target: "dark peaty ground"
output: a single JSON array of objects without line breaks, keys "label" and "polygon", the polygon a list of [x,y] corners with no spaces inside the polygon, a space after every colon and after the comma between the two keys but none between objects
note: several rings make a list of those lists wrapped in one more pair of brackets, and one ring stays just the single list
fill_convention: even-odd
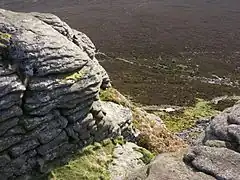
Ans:
[{"label": "dark peaty ground", "polygon": [[[233,83],[239,79],[240,51],[239,53],[240,41],[240,0],[234,0],[130,0],[57,0],[0,0],[0,7],[17,11],[29,11],[50,12],[59,16],[73,27],[86,33],[94,42],[101,52],[106,52],[111,58],[101,62],[108,72],[109,72],[115,86],[124,93],[133,96],[136,100],[146,104],[167,104],[188,105],[194,102],[195,97],[206,98],[227,94],[240,94],[238,83]],[[224,79],[217,83],[204,80],[204,77],[216,80],[216,75]],[[118,57],[124,58],[134,63],[130,63],[114,59]],[[225,81],[229,82],[224,84]]]}]

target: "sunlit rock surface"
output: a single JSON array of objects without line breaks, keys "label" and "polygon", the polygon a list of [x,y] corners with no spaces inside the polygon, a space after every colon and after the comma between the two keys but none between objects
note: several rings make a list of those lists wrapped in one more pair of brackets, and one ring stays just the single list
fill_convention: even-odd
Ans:
[{"label": "sunlit rock surface", "polygon": [[112,103],[102,103],[99,99],[99,94],[100,88],[104,89],[110,86],[110,80],[105,70],[100,65],[95,57],[95,46],[85,34],[72,29],[64,22],[57,17],[51,14],[31,13],[17,13],[0,9],[0,46],[1,50],[0,69],[0,180],[11,178],[12,179],[38,176],[39,177],[50,171],[57,164],[61,164],[67,161],[69,155],[94,141],[100,141],[108,137],[115,137],[127,132],[129,129],[127,124],[131,124],[132,115],[130,110],[122,106]]}]

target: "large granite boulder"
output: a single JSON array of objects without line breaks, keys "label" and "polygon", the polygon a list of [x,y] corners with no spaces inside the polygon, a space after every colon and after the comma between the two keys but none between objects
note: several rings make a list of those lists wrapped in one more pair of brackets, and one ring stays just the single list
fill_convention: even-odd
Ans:
[{"label": "large granite boulder", "polygon": [[212,177],[201,172],[195,171],[194,171],[182,161],[184,150],[183,150],[173,153],[164,153],[159,155],[148,165],[132,173],[126,178],[124,179],[129,180],[212,180],[216,179]]},{"label": "large granite boulder", "polygon": [[185,157],[186,160],[191,163],[191,166],[199,171],[209,174],[213,176],[217,179],[236,180],[240,179],[240,174],[239,170],[240,164],[240,154],[234,151],[230,150],[226,148],[220,148],[204,146],[198,146],[193,148],[192,148]]},{"label": "large granite boulder", "polygon": [[237,104],[231,108],[227,109],[213,119],[209,126],[206,130],[200,137],[197,145],[189,149],[189,151],[185,157],[186,162],[190,164],[194,168],[200,171],[204,172],[213,176],[217,179],[234,180],[240,179],[240,104]]},{"label": "large granite boulder", "polygon": [[36,176],[40,177],[48,172],[57,164],[61,164],[67,161],[67,157],[77,150],[89,144],[94,141],[100,141],[108,137],[118,136],[130,129],[127,128],[131,121],[131,111],[125,107],[111,103],[102,103],[99,99],[99,94],[100,88],[104,89],[110,87],[110,81],[106,72],[99,64],[95,56],[95,46],[85,34],[72,29],[64,22],[57,17],[51,14],[31,13],[18,13],[0,9],[0,179],[17,179],[28,178]]}]

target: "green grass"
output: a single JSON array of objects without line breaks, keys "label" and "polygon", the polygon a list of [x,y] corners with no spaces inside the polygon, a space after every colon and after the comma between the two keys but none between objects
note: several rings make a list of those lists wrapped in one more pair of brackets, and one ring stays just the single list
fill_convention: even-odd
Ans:
[{"label": "green grass", "polygon": [[[111,140],[107,139],[99,143],[95,143],[86,147],[80,152],[74,156],[72,161],[70,161],[67,165],[57,168],[51,172],[48,179],[51,180],[110,180],[110,174],[108,170],[108,165],[112,162],[113,158],[113,152],[117,144],[123,145],[127,142],[121,137]],[[154,154],[143,148],[136,148],[134,149],[142,154],[141,160],[146,164],[150,163],[155,156]]]},{"label": "green grass", "polygon": [[51,175],[48,179],[55,180],[110,180],[110,175],[107,169],[108,165],[112,160],[112,156],[115,145],[112,140],[106,140],[101,143],[94,143],[94,145],[91,145],[83,149],[80,153],[75,156],[74,160],[70,161],[67,165],[58,168],[53,171],[52,171]]},{"label": "green grass", "polygon": [[212,108],[212,107],[208,101],[205,101],[201,99],[197,99],[197,102],[194,107],[190,107],[186,108],[183,112],[176,114],[170,115],[172,114],[166,113],[160,115],[160,116],[164,122],[167,128],[172,132],[180,132],[186,129],[190,128],[195,125],[197,119],[201,118],[202,117],[208,117],[216,115],[219,112]]},{"label": "green grass", "polygon": [[131,106],[129,100],[126,98],[120,93],[115,89],[111,87],[112,88],[109,88],[105,90],[101,90],[99,95],[100,99],[100,100],[105,101],[110,101],[115,103],[118,104],[122,105],[126,107],[130,107]]}]

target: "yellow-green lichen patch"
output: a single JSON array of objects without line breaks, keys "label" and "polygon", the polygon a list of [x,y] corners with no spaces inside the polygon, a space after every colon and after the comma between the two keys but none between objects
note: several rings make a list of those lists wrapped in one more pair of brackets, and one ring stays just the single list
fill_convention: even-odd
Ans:
[{"label": "yellow-green lichen patch", "polygon": [[76,82],[82,79],[86,73],[86,71],[82,69],[78,71],[68,75],[64,77],[61,81],[63,83],[65,83],[69,80]]},{"label": "yellow-green lichen patch", "polygon": [[78,154],[73,158],[75,160],[70,161],[67,165],[58,168],[53,171],[52,172],[49,178],[51,180],[102,180],[110,180],[110,175],[108,171],[108,166],[111,161],[112,161],[113,157],[112,157],[114,149],[116,145],[115,144],[112,140],[108,139],[109,140],[105,140],[101,143],[95,143],[92,145],[90,145],[85,148]]},{"label": "yellow-green lichen patch", "polygon": [[186,108],[183,112],[176,114],[172,114],[168,113],[158,114],[164,122],[167,128],[172,132],[180,132],[186,129],[193,127],[198,119],[204,117],[208,117],[216,115],[219,112],[215,110],[214,110],[208,101],[205,101],[201,99],[197,99],[197,102],[194,107],[190,107]]},{"label": "yellow-green lichen patch", "polygon": [[11,37],[11,35],[7,33],[0,32],[0,47],[6,47],[7,45],[6,44],[10,41]]}]

